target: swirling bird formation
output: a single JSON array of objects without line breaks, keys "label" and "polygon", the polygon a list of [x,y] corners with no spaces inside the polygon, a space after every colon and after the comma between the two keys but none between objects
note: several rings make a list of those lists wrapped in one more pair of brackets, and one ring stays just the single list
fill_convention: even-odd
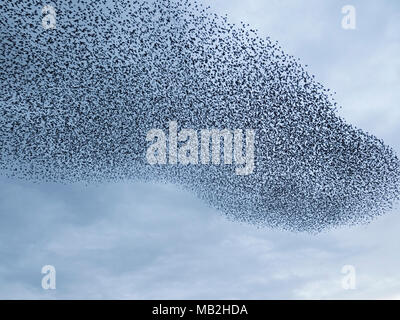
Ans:
[{"label": "swirling bird formation", "polygon": [[[54,1],[55,15],[55,28],[44,28],[42,24],[42,1],[31,0],[21,1],[11,0],[0,4],[0,169],[4,175],[33,180],[65,182],[134,179],[174,183],[192,191],[210,205],[236,220],[295,231],[319,231],[337,226],[366,222],[390,209],[398,198],[400,174],[398,157],[383,141],[348,124],[338,116],[332,94],[307,71],[296,58],[285,53],[278,43],[261,37],[247,25],[232,25],[226,17],[217,15],[193,1],[98,0]],[[170,121],[177,121],[181,127],[197,129],[212,128],[254,129],[256,133],[254,173],[243,176],[235,175],[233,167],[217,165],[150,165],[146,160],[146,133],[153,128],[167,128]]]}]

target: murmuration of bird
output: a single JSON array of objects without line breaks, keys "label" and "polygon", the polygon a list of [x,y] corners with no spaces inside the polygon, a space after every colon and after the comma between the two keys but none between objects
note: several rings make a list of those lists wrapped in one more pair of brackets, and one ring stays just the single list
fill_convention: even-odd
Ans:
[{"label": "murmuration of bird", "polygon": [[[194,1],[94,0],[55,0],[51,3],[55,16],[42,22],[49,9],[42,11],[44,2],[33,0],[0,2],[0,170],[2,175],[32,181],[70,183],[81,181],[92,183],[126,180],[172,183],[188,190],[231,219],[256,225],[295,231],[317,232],[341,226],[368,222],[391,209],[399,197],[399,160],[393,150],[380,139],[347,123],[337,113],[337,106],[332,93],[312,76],[298,59],[284,52],[279,43],[261,36],[247,25],[230,23],[227,16],[219,16]],[[171,165],[149,162],[146,156],[153,141],[148,141],[147,133],[155,128],[167,133],[171,122],[176,122],[177,130],[188,129],[198,132],[202,130],[254,130],[254,167],[251,174],[236,174],[232,167],[220,162],[205,166],[200,162],[188,165],[185,157]],[[178,150],[168,144],[165,151],[170,155]]]}]

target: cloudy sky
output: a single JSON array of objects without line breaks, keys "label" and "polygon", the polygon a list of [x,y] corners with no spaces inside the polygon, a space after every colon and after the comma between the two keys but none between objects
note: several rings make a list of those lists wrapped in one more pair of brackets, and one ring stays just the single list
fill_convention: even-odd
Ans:
[{"label": "cloudy sky", "polygon": [[[0,298],[49,298],[218,299],[330,299],[381,298],[400,299],[400,208],[367,225],[343,228],[317,235],[297,234],[255,227],[230,221],[218,212],[206,206],[192,195],[169,185],[156,185],[124,182],[92,186],[76,185],[40,184],[0,178]],[[400,154],[400,21],[400,3],[396,0],[375,1],[265,0],[200,0],[210,5],[213,12],[228,15],[230,21],[248,23],[259,30],[259,34],[279,41],[286,52],[300,58],[318,80],[337,92],[336,99],[342,107],[340,113],[348,121],[384,140]],[[56,290],[42,290],[41,267],[52,264],[56,269]],[[343,6],[349,4],[356,8],[356,30],[344,30],[341,25]],[[356,271],[356,288],[350,291],[342,287],[343,265],[353,265]]]}]

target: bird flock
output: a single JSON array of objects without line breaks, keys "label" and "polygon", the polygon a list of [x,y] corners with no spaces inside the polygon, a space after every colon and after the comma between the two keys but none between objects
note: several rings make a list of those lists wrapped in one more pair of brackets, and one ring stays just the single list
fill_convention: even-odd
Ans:
[{"label": "bird flock", "polygon": [[[332,92],[316,80],[296,58],[285,53],[276,41],[261,37],[248,24],[231,24],[227,17],[218,15],[194,1],[154,0],[55,0],[50,3],[55,12],[52,28],[44,28],[43,0],[11,0],[0,2],[0,169],[1,175],[34,181],[72,183],[80,181],[91,183],[126,180],[172,183],[191,191],[211,206],[226,214],[228,218],[257,225],[296,231],[317,232],[341,226],[368,222],[391,209],[399,196],[400,175],[399,160],[391,148],[381,140],[347,123],[338,115]],[[232,166],[214,165],[152,165],[146,161],[146,133],[153,128],[167,129],[170,121],[177,121],[181,127],[195,130],[232,128],[255,131],[255,164],[253,174],[237,176]]]}]

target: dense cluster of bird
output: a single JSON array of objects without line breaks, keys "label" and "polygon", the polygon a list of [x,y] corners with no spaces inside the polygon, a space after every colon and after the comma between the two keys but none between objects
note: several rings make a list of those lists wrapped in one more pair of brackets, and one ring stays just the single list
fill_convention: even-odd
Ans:
[{"label": "dense cluster of bird", "polygon": [[[297,59],[285,53],[277,42],[261,37],[246,24],[235,25],[193,1],[146,0],[53,0],[56,28],[43,28],[43,1],[31,0],[20,1],[10,0],[0,3],[0,166],[3,175],[39,181],[74,182],[79,181],[94,182],[135,179],[173,183],[190,190],[211,205],[235,220],[296,231],[319,231],[336,226],[367,222],[388,210],[399,197],[400,162],[394,152],[379,139],[346,123],[338,116],[332,93],[310,75]],[[254,129],[256,133],[254,173],[246,176],[235,175],[234,167],[213,165],[149,165],[146,160],[146,133],[153,128],[167,128],[170,121],[177,121],[182,127],[195,129],[216,128]]]}]

